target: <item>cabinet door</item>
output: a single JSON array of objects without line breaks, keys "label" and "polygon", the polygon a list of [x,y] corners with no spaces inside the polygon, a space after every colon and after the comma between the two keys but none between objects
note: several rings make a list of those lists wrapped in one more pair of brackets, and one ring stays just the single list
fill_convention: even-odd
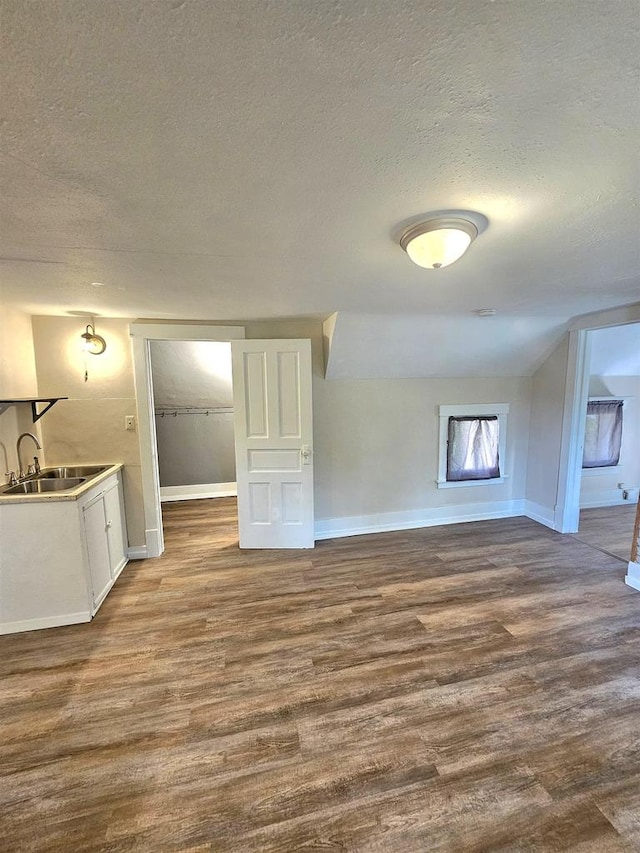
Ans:
[{"label": "cabinet door", "polygon": [[83,516],[92,590],[94,609],[98,606],[110,588],[112,580],[105,514],[105,506],[102,496],[83,509]]},{"label": "cabinet door", "polygon": [[104,494],[104,509],[106,521],[106,528],[109,548],[111,577],[115,579],[126,562],[126,547],[120,497],[120,491],[117,483]]}]

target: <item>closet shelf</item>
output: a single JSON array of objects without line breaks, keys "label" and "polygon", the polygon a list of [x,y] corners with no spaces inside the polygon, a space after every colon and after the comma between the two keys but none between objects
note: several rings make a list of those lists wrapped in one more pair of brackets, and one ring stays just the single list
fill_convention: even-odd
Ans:
[{"label": "closet shelf", "polygon": [[[10,407],[17,404],[24,403],[31,403],[33,423],[37,422],[54,404],[60,400],[65,400],[70,398],[66,397],[57,397],[17,398],[0,400],[0,414]],[[46,404],[44,408],[38,411],[38,404]]]}]

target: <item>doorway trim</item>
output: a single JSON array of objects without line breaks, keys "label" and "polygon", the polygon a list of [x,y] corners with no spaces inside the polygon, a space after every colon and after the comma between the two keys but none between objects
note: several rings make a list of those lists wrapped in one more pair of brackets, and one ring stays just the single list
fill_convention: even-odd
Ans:
[{"label": "doorway trim", "polygon": [[138,558],[160,556],[164,550],[164,545],[155,423],[153,389],[151,378],[150,342],[155,340],[174,341],[228,341],[245,338],[245,328],[241,326],[208,325],[169,323],[131,323],[129,331],[131,337],[135,387],[138,413],[138,424],[145,531],[145,553],[136,554]]},{"label": "doorway trim", "polygon": [[554,528],[562,533],[573,533],[578,531],[580,507],[580,491],[585,424],[583,414],[587,409],[590,363],[590,332],[598,329],[640,323],[640,302],[629,305],[575,317],[569,324],[569,347],[566,377],[558,482]]}]

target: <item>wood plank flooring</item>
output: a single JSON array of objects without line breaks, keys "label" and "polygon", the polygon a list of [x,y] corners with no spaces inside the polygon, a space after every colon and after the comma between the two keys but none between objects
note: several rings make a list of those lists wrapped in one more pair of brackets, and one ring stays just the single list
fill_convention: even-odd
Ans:
[{"label": "wood plank flooring", "polygon": [[640,850],[640,594],[624,585],[625,563],[579,541],[520,518],[328,541],[307,552],[240,552],[233,499],[166,505],[167,552],[159,559],[129,564],[92,624],[0,637],[0,851],[165,851],[239,853],[258,851],[348,851],[386,853],[574,850],[595,853]]},{"label": "wood plank flooring", "polygon": [[579,530],[575,536],[580,540],[620,558],[627,562],[630,560],[636,509],[635,504],[608,507],[584,509],[580,511]]}]

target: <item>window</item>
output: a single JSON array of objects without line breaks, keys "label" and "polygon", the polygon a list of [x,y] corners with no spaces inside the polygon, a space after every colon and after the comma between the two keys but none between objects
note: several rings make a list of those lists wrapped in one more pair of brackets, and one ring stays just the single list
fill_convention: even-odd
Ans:
[{"label": "window", "polygon": [[439,406],[440,426],[438,488],[445,488],[502,483],[507,475],[504,470],[506,441],[506,429],[509,404],[496,404]]},{"label": "window", "polygon": [[587,409],[582,468],[595,468],[614,467],[619,464],[622,434],[623,416],[623,400],[592,400],[588,402]]},{"label": "window", "polygon": [[499,465],[499,430],[498,417],[494,416],[476,416],[448,417],[447,465],[446,478],[448,482],[457,481],[498,478],[500,474]]}]

